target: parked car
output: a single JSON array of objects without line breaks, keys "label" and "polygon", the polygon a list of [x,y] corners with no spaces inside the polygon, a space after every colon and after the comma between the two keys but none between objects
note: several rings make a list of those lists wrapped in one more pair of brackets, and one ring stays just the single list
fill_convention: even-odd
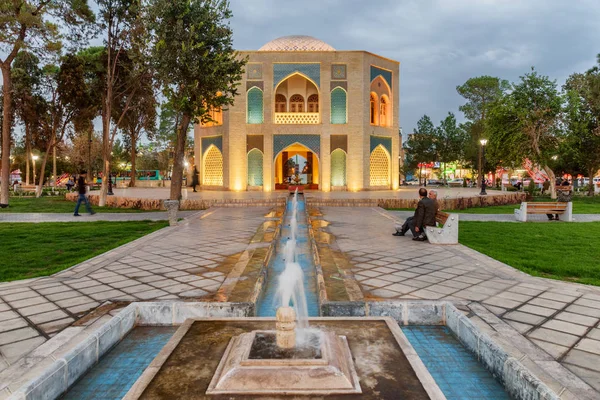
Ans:
[{"label": "parked car", "polygon": [[444,183],[440,180],[436,179],[430,179],[428,180],[427,181],[427,185],[435,186],[436,185],[441,185]]},{"label": "parked car", "polygon": [[448,185],[451,187],[462,187],[464,182],[463,178],[456,178],[449,181],[448,180]]},{"label": "parked car", "polygon": [[413,179],[405,181],[405,184],[408,185],[419,185],[419,181],[416,179]]}]

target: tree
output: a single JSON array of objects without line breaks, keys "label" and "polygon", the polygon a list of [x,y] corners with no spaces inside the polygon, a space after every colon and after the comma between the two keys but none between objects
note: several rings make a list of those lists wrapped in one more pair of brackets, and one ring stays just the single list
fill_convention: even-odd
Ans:
[{"label": "tree", "polygon": [[[9,158],[11,143],[12,109],[13,99],[12,64],[20,50],[26,50],[47,54],[57,53],[62,46],[62,40],[68,36],[72,43],[79,43],[86,33],[87,29],[94,20],[94,16],[89,7],[86,0],[23,0],[19,1],[0,1],[0,54],[4,55],[4,59],[0,58],[0,69],[2,73],[3,83],[2,153],[0,199],[0,204],[8,204],[10,164]],[[57,22],[62,22],[60,31]]]},{"label": "tree", "polygon": [[486,130],[489,134],[489,153],[497,159],[521,165],[525,158],[542,167],[550,179],[552,197],[556,198],[555,183],[555,175],[550,166],[552,158],[558,151],[560,129],[559,125],[561,117],[563,99],[557,88],[556,82],[551,80],[546,76],[541,76],[532,67],[532,72],[524,75],[519,83],[513,84],[511,93],[496,101],[489,111],[489,117],[486,122]]},{"label": "tree", "polygon": [[509,82],[496,77],[488,76],[480,76],[469,79],[462,85],[456,87],[458,93],[468,101],[458,108],[470,122],[464,125],[466,130],[471,139],[465,143],[464,152],[464,161],[474,169],[478,164],[482,169],[487,166],[481,166],[480,151],[480,140],[489,136],[485,129],[489,108],[493,104],[505,94],[510,87]]},{"label": "tree", "polygon": [[409,135],[406,145],[406,160],[407,167],[419,168],[419,184],[421,184],[422,174],[422,165],[435,160],[436,156],[435,139],[436,141],[435,128],[430,118],[425,114],[417,123],[417,128],[413,134]]},{"label": "tree", "polygon": [[453,113],[449,112],[447,117],[441,121],[439,126],[435,130],[435,152],[437,155],[437,160],[443,163],[443,179],[446,180],[445,172],[446,168],[446,163],[456,161],[463,160],[464,150],[468,137],[462,127],[457,125],[456,119]]},{"label": "tree", "polygon": [[[145,80],[152,79],[147,74],[147,69],[143,68],[145,55],[144,53],[147,40],[145,26],[143,22],[143,9],[141,0],[98,0],[100,25],[105,35],[105,54],[104,85],[102,95],[103,169],[103,177],[109,177],[112,147],[120,125],[124,116],[132,105],[132,98]],[[99,196],[99,206],[105,206],[108,187],[108,179],[102,179],[102,184]],[[116,101],[123,101],[120,115],[116,115],[113,111]]]},{"label": "tree", "polygon": [[180,198],[183,174],[183,159],[186,146],[186,138],[189,126],[191,121],[206,122],[211,121],[210,111],[233,104],[247,59],[241,59],[232,46],[232,31],[227,21],[232,15],[226,0],[155,0],[150,13],[150,24],[153,34],[152,61],[163,95],[172,106],[177,115],[181,114],[181,120],[177,127],[177,137],[171,185],[170,198],[175,200]]},{"label": "tree", "polygon": [[561,158],[572,159],[577,163],[583,172],[590,177],[590,184],[588,190],[588,195],[593,195],[594,189],[592,179],[600,168],[600,53],[598,59],[598,65],[583,73],[572,74],[567,80],[563,88],[567,92],[565,112],[566,134],[561,153]]}]

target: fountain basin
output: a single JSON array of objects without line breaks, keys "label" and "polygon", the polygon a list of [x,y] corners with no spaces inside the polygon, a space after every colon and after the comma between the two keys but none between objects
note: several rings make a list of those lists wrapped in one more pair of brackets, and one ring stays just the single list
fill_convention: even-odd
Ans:
[{"label": "fountain basin", "polygon": [[[334,350],[330,351],[321,347],[322,358],[288,360],[266,359],[249,359],[249,353],[257,333],[263,333],[273,328],[275,320],[271,318],[221,319],[187,320],[141,376],[124,399],[208,399],[223,398],[232,399],[265,398],[274,399],[307,394],[312,398],[345,399],[445,399],[441,391],[394,320],[386,317],[342,318],[310,318],[310,326],[324,332],[323,341],[332,340]],[[249,390],[242,392],[229,375],[243,377],[241,387]],[[341,372],[331,388],[324,381]],[[294,372],[286,376],[282,371],[286,369]],[[339,363],[340,358],[347,363],[345,367]],[[316,389],[308,393],[306,387]],[[306,377],[310,383],[302,382]],[[351,382],[351,389],[346,382]]]}]

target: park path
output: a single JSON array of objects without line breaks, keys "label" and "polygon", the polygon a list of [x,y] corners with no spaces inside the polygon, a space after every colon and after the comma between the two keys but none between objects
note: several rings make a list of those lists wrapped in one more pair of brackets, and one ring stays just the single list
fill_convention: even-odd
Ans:
[{"label": "park path", "polygon": [[[447,246],[435,246],[425,242],[412,241],[409,235],[402,237],[392,237],[395,223],[403,219],[397,216],[413,214],[386,211],[380,208],[320,207],[324,219],[330,223],[326,229],[337,238],[337,246],[349,257],[354,275],[360,286],[366,299],[386,301],[394,299],[433,300],[442,299],[460,303],[478,302],[556,360],[595,389],[600,392],[600,287],[589,286],[529,276],[507,265],[461,245]],[[481,215],[460,214],[466,218]],[[600,398],[600,393],[596,393],[592,398]]]},{"label": "park path", "polygon": [[[80,217],[76,217],[71,213],[0,213],[0,222],[12,223],[27,222],[31,223],[54,222],[83,222],[106,221],[114,222],[127,221],[139,221],[146,220],[155,221],[168,220],[167,212],[141,212],[139,213],[97,213],[91,216],[87,213],[82,213]],[[178,217],[183,218],[188,217],[199,211],[178,211]]]},{"label": "park path", "polygon": [[[459,213],[459,221],[482,221],[505,222],[517,222],[513,214],[479,214]],[[600,221],[600,214],[573,214],[573,222],[593,222]],[[535,214],[526,216],[529,222],[540,222],[557,223],[557,221],[549,221],[545,215],[536,215]],[[389,211],[390,215],[400,219],[404,219],[415,214],[413,211]]]}]

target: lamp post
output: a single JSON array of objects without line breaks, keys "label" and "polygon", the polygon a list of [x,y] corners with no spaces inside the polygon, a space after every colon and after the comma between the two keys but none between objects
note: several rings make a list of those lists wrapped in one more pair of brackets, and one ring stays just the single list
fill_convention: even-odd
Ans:
[{"label": "lamp post", "polygon": [[36,161],[39,157],[36,155],[32,155],[33,167],[33,178],[34,186],[36,183]]},{"label": "lamp post", "polygon": [[481,190],[480,195],[487,195],[486,191],[485,174],[485,147],[487,143],[487,139],[481,139],[480,141],[482,148],[482,165],[481,186]]}]

